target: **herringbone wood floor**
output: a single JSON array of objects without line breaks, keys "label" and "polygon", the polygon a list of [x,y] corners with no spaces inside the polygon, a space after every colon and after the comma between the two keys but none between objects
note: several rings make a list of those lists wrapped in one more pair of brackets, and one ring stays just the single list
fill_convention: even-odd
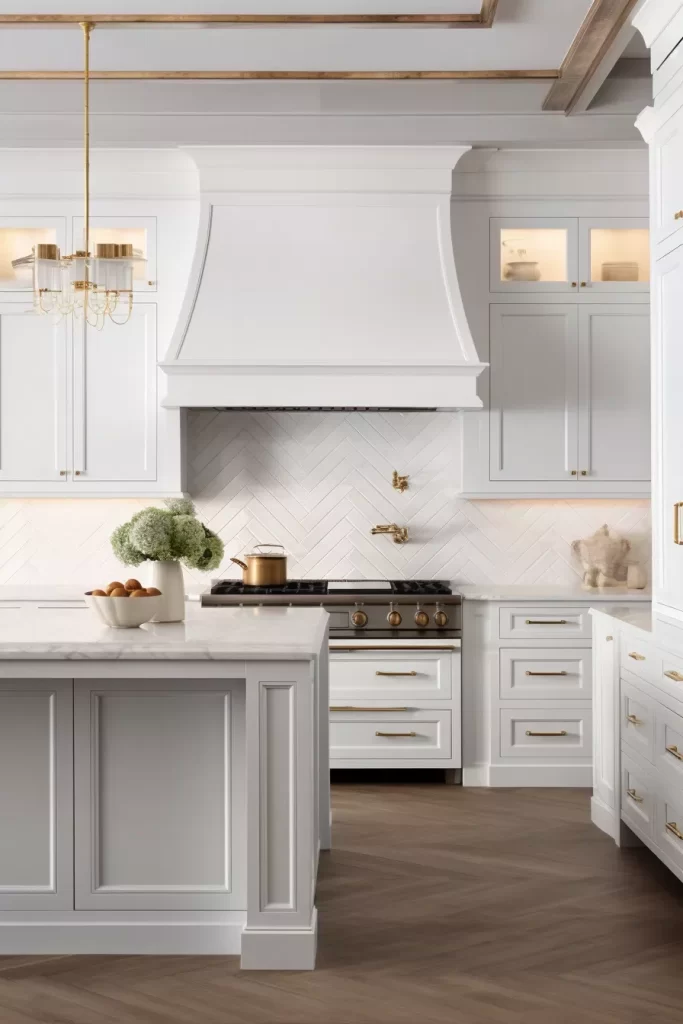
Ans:
[{"label": "herringbone wood floor", "polygon": [[588,791],[556,790],[468,790],[440,785],[362,785],[347,782],[334,786],[335,850],[323,859],[318,900],[321,922],[319,965],[314,973],[240,973],[236,957],[106,957],[0,958],[0,1023],[45,1022],[71,1024],[387,1024],[670,1024],[680,1022],[683,999],[683,887],[644,849],[619,850],[589,823]]}]

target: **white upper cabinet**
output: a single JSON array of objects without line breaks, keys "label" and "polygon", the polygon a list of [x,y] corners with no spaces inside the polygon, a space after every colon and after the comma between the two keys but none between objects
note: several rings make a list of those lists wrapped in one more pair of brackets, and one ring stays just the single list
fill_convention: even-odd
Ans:
[{"label": "white upper cabinet", "polygon": [[64,321],[56,325],[52,317],[33,315],[31,304],[2,302],[0,306],[0,483],[12,484],[23,482],[29,492],[45,486],[64,488],[67,480],[67,329]]},{"label": "white upper cabinet", "polygon": [[650,472],[650,328],[649,306],[642,304],[585,305],[579,309],[579,430],[578,481],[623,482],[632,485],[642,484],[644,490],[649,490]]},{"label": "white upper cabinet", "polygon": [[491,412],[490,476],[492,480],[523,481],[570,481],[576,478],[577,422],[578,403],[577,382],[577,308],[575,304],[512,304],[491,306]]},{"label": "white upper cabinet", "polygon": [[579,240],[579,294],[610,292],[649,292],[650,266],[649,230],[647,219],[631,218],[582,218],[578,220]]},{"label": "white upper cabinet", "polygon": [[84,489],[93,483],[155,480],[156,474],[157,404],[156,338],[156,304],[136,301],[129,321],[121,326],[108,321],[100,331],[78,322],[74,324],[73,467],[73,482]]},{"label": "white upper cabinet", "polygon": [[651,218],[654,255],[659,257],[672,249],[682,241],[680,233],[683,228],[683,178],[680,171],[683,166],[683,109],[679,109],[676,114],[667,120],[657,132],[652,147],[650,164],[651,172]]}]

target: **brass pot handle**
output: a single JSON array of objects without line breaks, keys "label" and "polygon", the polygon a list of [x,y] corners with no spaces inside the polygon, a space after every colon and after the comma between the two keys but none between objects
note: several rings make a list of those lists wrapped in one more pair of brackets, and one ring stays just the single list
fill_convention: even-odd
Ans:
[{"label": "brass pot handle", "polygon": [[277,543],[265,543],[259,544],[254,545],[255,549],[268,548],[274,547],[279,548],[284,552],[284,545]]},{"label": "brass pot handle", "polygon": [[248,571],[248,567],[244,562],[239,559],[235,557],[230,557],[230,561],[234,563],[244,570],[244,571]]}]

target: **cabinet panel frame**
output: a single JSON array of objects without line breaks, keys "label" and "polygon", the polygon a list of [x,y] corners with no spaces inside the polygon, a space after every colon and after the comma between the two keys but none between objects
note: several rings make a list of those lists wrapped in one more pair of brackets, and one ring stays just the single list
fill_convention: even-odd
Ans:
[{"label": "cabinet panel frame", "polygon": [[650,282],[615,282],[591,281],[591,249],[590,238],[592,229],[612,229],[617,230],[640,229],[649,229],[650,224],[647,218],[627,217],[580,217],[578,220],[579,296],[584,297],[591,293],[597,295],[601,293],[624,294],[643,293],[648,294],[650,290]]}]

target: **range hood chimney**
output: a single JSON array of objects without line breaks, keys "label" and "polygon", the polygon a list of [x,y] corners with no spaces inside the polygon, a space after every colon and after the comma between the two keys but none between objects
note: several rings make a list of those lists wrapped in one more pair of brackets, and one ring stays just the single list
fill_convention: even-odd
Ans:
[{"label": "range hood chimney", "polygon": [[452,169],[469,147],[419,146],[223,146],[188,149],[199,171],[202,208],[197,249],[186,297],[167,359],[161,365],[169,377],[165,406],[477,408],[476,378],[485,366],[478,360],[459,291],[452,246],[450,212]]}]

